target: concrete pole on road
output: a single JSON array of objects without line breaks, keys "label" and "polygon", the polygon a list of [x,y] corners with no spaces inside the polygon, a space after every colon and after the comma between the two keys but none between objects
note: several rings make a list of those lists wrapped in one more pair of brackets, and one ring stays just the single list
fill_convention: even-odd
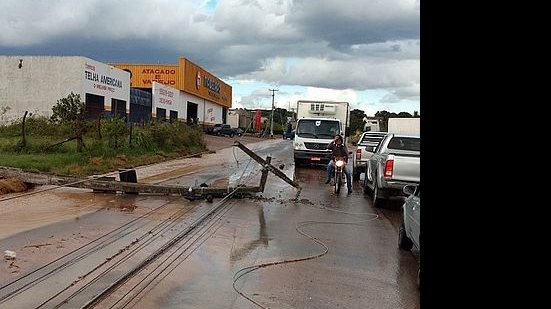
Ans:
[{"label": "concrete pole on road", "polygon": [[278,89],[269,89],[269,91],[272,91],[272,102],[271,117],[270,134],[270,138],[273,138],[273,121],[274,105],[274,101],[275,91],[278,91]]}]

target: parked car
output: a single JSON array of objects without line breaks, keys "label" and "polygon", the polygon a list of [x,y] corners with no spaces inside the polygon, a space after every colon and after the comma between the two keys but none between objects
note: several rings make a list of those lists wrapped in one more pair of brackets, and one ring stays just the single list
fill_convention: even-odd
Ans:
[{"label": "parked car", "polygon": [[216,133],[220,128],[223,124],[219,123],[220,124],[216,124],[213,126],[208,126],[206,132],[208,134],[216,134]]},{"label": "parked car", "polygon": [[232,137],[236,135],[238,135],[238,129],[234,128],[231,128],[229,124],[223,124],[219,127],[215,127],[213,133],[218,136],[225,135]]},{"label": "parked car", "polygon": [[377,147],[380,142],[388,132],[372,132],[368,131],[361,134],[360,138],[358,139],[356,151],[353,154],[353,161],[352,159],[353,167],[353,180],[359,180],[361,173],[366,173],[366,166],[369,158],[373,155],[373,151],[368,151],[367,147],[370,146],[368,150],[372,150]]},{"label": "parked car", "polygon": [[[403,195],[403,189],[405,185],[412,184],[417,185],[420,181],[420,137],[418,136],[395,134],[389,133],[383,139],[376,148],[369,161],[368,159],[366,176],[364,182],[364,193],[372,193],[373,204],[376,208],[383,205],[389,197]],[[371,146],[367,146],[367,151],[373,151]]]},{"label": "parked car", "polygon": [[[403,192],[407,195],[409,195],[406,199],[402,207],[402,223],[399,230],[399,235],[398,244],[400,249],[406,250],[410,250],[415,247],[419,252],[420,256],[420,195],[421,188],[420,185],[407,185],[403,188]],[[418,278],[417,283],[420,284],[420,266],[418,272]]]},{"label": "parked car", "polygon": [[283,139],[289,139],[293,140],[295,136],[295,130],[292,130],[288,132],[286,131],[284,131],[283,135]]},{"label": "parked car", "polygon": [[243,135],[245,131],[241,128],[236,128],[235,130],[235,134],[238,136],[242,136]]}]

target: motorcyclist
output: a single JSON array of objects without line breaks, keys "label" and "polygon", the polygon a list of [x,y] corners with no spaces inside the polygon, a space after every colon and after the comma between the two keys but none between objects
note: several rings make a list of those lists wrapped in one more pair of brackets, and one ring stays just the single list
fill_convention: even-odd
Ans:
[{"label": "motorcyclist", "polygon": [[[325,184],[329,184],[333,175],[335,171],[334,166],[336,158],[340,158],[346,163],[348,162],[348,150],[346,146],[343,142],[343,139],[341,135],[337,134],[334,139],[326,148],[332,151],[332,160],[328,163],[327,168],[327,175],[326,179]],[[345,172],[348,191],[349,194],[352,193],[352,184],[350,172],[349,168],[347,164],[345,164],[343,170],[344,174]]]}]

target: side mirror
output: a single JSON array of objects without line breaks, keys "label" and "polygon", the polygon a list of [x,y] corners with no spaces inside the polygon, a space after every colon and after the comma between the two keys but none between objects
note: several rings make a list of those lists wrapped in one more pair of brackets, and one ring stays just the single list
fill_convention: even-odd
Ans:
[{"label": "side mirror", "polygon": [[409,196],[409,195],[413,195],[414,194],[416,190],[416,186],[414,185],[407,185],[403,187],[403,193],[404,193]]}]

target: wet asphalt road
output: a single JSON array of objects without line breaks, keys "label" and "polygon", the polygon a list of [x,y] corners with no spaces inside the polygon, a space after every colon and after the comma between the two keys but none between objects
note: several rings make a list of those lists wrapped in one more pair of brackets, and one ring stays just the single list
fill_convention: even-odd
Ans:
[{"label": "wet asphalt road", "polygon": [[[297,191],[270,173],[264,194],[259,199],[232,199],[225,206],[222,213],[208,222],[209,226],[177,254],[179,258],[152,265],[132,279],[97,307],[108,308],[130,291],[132,286],[144,287],[140,293],[130,293],[128,307],[143,308],[303,308],[419,308],[419,293],[416,287],[417,260],[412,253],[399,250],[397,246],[399,218],[399,211],[374,209],[360,187],[354,184],[354,191],[350,196],[343,192],[336,197],[330,187],[324,184],[324,167],[293,167],[291,141],[275,140],[262,142],[250,146],[261,156],[272,155],[275,167],[283,164],[283,171],[298,180],[303,188],[298,202],[291,200]],[[5,261],[0,273],[0,299],[8,289],[2,287],[43,265],[136,219],[131,233],[111,234],[113,241],[58,273],[0,305],[4,308],[32,308],[58,292],[138,238],[143,237],[122,254],[144,245],[142,249],[89,288],[88,292],[79,294],[62,308],[78,307],[93,295],[147,256],[217,203],[209,204],[202,201],[191,202],[177,197],[82,194],[106,199],[96,210],[81,216],[0,239],[0,250],[17,250],[18,258],[14,264]],[[205,182],[209,184],[238,183],[248,180],[251,185],[259,183],[258,165],[239,150],[226,149],[213,154],[217,164],[206,166],[183,177],[172,177],[163,183],[185,185]],[[322,255],[308,260],[263,267],[246,274],[235,282],[236,289],[260,305],[255,305],[233,289],[234,274],[251,265],[311,257]],[[56,193],[75,199],[73,191]],[[93,277],[93,273],[77,283],[77,287]],[[34,244],[52,244],[38,247],[26,247]],[[156,233],[148,232],[163,223]],[[59,296],[70,295],[74,288]],[[53,302],[45,304],[45,308],[53,307]],[[313,239],[304,236],[297,231],[310,235]],[[119,254],[111,262],[123,257]]]}]

